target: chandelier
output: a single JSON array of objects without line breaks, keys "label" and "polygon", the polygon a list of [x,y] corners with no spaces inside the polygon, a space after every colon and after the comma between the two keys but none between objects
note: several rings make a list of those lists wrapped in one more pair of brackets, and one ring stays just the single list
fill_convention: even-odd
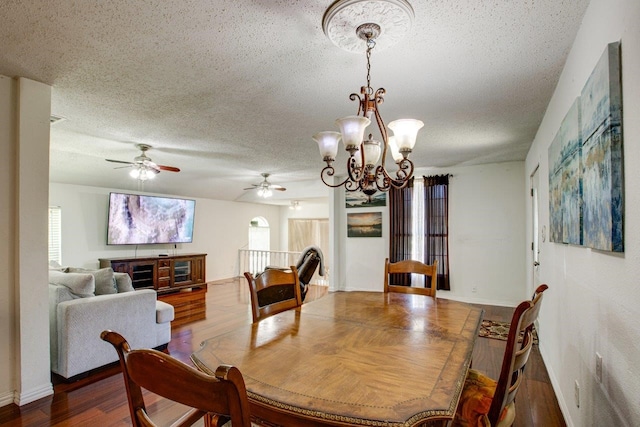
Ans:
[{"label": "chandelier", "polygon": [[[371,85],[370,66],[371,52],[377,44],[382,31],[381,26],[372,19],[378,19],[385,24],[385,36],[387,45],[396,41],[408,32],[413,16],[413,10],[406,0],[339,0],[328,9],[323,19],[323,27],[326,33],[338,46],[351,51],[357,51],[366,48],[367,71],[367,85],[360,88],[360,94],[353,93],[348,97],[353,101],[358,101],[358,110],[356,115],[335,120],[340,132],[331,131],[319,132],[312,137],[317,143],[322,157],[326,164],[321,173],[321,178],[324,184],[332,188],[344,186],[346,191],[362,191],[369,198],[378,191],[387,191],[391,188],[405,188],[413,174],[414,166],[408,157],[414,147],[418,131],[425,125],[421,120],[401,119],[390,122],[388,126],[394,133],[391,137],[377,107],[384,102],[385,88],[380,88],[374,91]],[[326,181],[335,174],[334,164],[340,139],[349,155],[347,162],[347,176],[343,181],[336,184]],[[370,132],[365,140],[365,132],[372,120],[376,122],[382,141],[374,140]],[[388,172],[385,166],[386,156],[389,149],[397,167],[394,175]],[[344,34],[345,30],[352,30],[351,34]],[[349,25],[350,21],[359,25]]]}]

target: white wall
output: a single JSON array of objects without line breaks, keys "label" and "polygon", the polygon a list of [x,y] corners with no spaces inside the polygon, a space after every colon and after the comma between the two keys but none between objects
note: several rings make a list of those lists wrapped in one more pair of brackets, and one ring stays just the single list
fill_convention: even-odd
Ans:
[{"label": "white wall", "polygon": [[[525,216],[525,197],[528,191],[523,178],[524,162],[508,162],[487,165],[418,170],[414,176],[444,174],[451,174],[449,190],[449,236],[451,291],[439,291],[440,297],[472,302],[498,304],[513,306],[526,297],[525,254],[526,249]],[[338,280],[337,289],[383,291],[384,261],[388,255],[389,243],[389,219],[388,207],[378,208],[344,209],[344,191],[337,191],[333,208],[335,212],[334,236],[337,242],[341,261],[342,275],[331,279]],[[346,212],[370,212],[383,211],[383,238],[346,238]],[[472,292],[474,286],[478,291]]]},{"label": "white wall", "polygon": [[[160,253],[174,253],[173,245],[139,245],[136,252],[136,246],[106,246],[106,232],[108,209],[108,196],[110,191],[131,192],[122,190],[54,183],[50,183],[49,205],[60,206],[62,210],[62,264],[67,265],[92,268],[98,267],[98,258],[122,257],[140,255],[156,255]],[[235,202],[230,202],[196,198],[196,207],[193,244],[177,244],[177,253],[208,253],[206,279],[210,281],[234,277],[238,274],[238,259],[237,250],[246,246],[248,242],[248,230],[251,219],[257,216],[263,216],[269,222],[271,230],[271,250],[280,250],[280,208],[276,206]]]},{"label": "white wall", "polygon": [[527,297],[525,256],[528,250],[525,222],[525,199],[528,193],[527,185],[523,180],[524,162],[508,162],[495,164],[453,168],[433,174],[451,173],[449,213],[451,292],[439,292],[439,296],[476,303],[514,306]]},{"label": "white wall", "polygon": [[[338,215],[334,220],[340,224],[337,228],[340,232],[339,239],[342,239],[343,271],[344,282],[338,285],[338,289],[353,291],[383,291],[384,262],[389,252],[389,221],[388,198],[387,194],[387,205],[383,208],[379,207],[357,208],[345,209],[344,187],[340,187],[341,201],[338,205]],[[347,214],[356,213],[368,213],[371,212],[382,212],[382,238],[362,237],[347,237]]]},{"label": "white wall", "polygon": [[[640,159],[640,8],[639,0],[592,0],[572,48],[559,82],[526,160],[525,179],[540,165],[540,225],[549,229],[548,166],[548,148],[569,108],[576,98],[608,43],[621,40],[623,107],[624,180],[625,192],[624,229],[625,253],[616,254],[574,246],[544,242],[540,249],[540,279],[549,285],[540,316],[541,351],[569,426],[636,426],[640,425],[640,306],[640,261],[640,192],[637,185],[640,180],[640,171],[636,166]],[[596,379],[595,370],[596,352],[603,356],[603,378],[600,384]],[[575,406],[574,381],[580,385],[580,407]]]}]

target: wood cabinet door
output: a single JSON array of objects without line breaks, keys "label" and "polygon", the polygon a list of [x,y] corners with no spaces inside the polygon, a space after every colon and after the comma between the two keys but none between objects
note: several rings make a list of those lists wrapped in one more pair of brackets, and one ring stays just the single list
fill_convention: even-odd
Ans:
[{"label": "wood cabinet door", "polygon": [[172,286],[177,287],[183,287],[189,285],[193,283],[193,277],[192,272],[193,264],[193,260],[190,256],[190,258],[175,258],[173,261],[173,282]]},{"label": "wood cabinet door", "polygon": [[173,260],[169,259],[159,259],[157,262],[158,267],[157,272],[157,285],[156,289],[159,290],[166,289],[170,287],[172,283],[172,274],[173,268],[172,266]]},{"label": "wood cabinet door", "polygon": [[192,274],[193,282],[200,284],[205,283],[206,279],[206,273],[205,275],[206,268],[206,264],[204,255],[199,257],[194,257],[192,264]]},{"label": "wood cabinet door", "polygon": [[155,289],[155,285],[157,282],[157,263],[154,261],[140,261],[138,262],[129,262],[129,273],[132,279],[132,284],[135,289]]}]

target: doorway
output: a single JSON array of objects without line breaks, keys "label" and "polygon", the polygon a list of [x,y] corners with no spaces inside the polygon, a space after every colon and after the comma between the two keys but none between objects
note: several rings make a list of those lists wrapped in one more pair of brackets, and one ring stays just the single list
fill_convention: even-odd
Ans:
[{"label": "doorway", "polygon": [[313,219],[304,219],[290,218],[288,221],[288,250],[292,252],[299,252],[309,246],[317,246],[322,251],[325,270],[325,276],[319,276],[317,270],[314,274],[310,283],[328,285],[328,271],[330,263],[329,254],[329,221],[327,218]]},{"label": "doorway", "polygon": [[270,264],[270,229],[268,221],[263,217],[255,217],[250,222],[248,233],[248,245],[249,253],[248,266],[248,271],[254,274],[263,271],[266,266]]},{"label": "doorway", "polygon": [[544,226],[540,230],[539,221],[539,211],[540,207],[539,200],[539,167],[538,165],[530,176],[531,196],[532,201],[531,205],[532,225],[531,229],[532,273],[532,281],[530,286],[528,289],[528,294],[530,295],[540,282],[540,255],[541,241],[544,242],[546,235],[546,230]]}]

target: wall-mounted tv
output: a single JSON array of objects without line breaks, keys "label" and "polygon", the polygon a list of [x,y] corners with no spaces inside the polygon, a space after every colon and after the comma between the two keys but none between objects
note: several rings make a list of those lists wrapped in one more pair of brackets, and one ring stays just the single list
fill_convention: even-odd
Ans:
[{"label": "wall-mounted tv", "polygon": [[145,195],[117,193],[111,192],[109,198],[109,207],[107,237],[107,245],[126,245],[191,243],[193,239],[193,233],[195,210],[195,200],[152,196]]}]

